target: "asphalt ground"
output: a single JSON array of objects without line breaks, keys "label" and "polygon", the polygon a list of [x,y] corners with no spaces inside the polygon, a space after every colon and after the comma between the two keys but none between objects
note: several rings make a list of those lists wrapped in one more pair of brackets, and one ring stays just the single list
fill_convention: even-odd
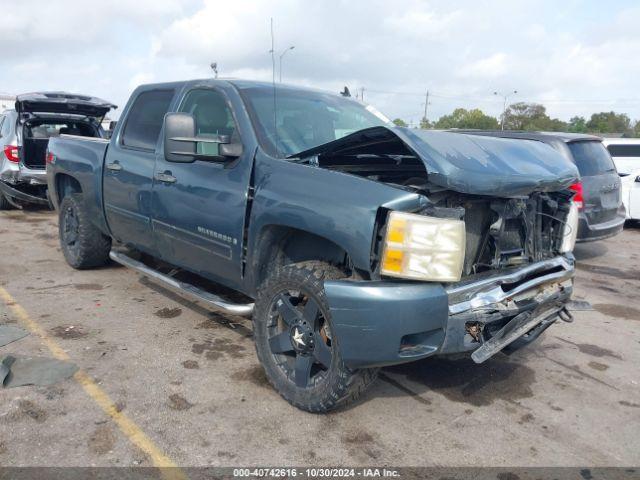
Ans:
[{"label": "asphalt ground", "polygon": [[574,298],[589,301],[593,310],[574,312],[575,323],[555,323],[538,342],[508,357],[502,354],[479,366],[468,360],[431,359],[384,369],[376,385],[358,403],[334,413],[314,416],[291,407],[268,384],[255,356],[249,320],[217,314],[159,287],[134,272],[115,265],[88,271],[75,271],[66,264],[58,246],[56,214],[44,211],[9,211],[0,213],[0,323],[19,326],[31,332],[27,337],[0,348],[0,355],[51,357],[73,362],[80,368],[74,376],[53,385],[0,388],[0,466],[241,466],[332,465],[369,466],[640,466],[640,241],[640,227],[629,228],[616,238],[576,247],[578,266]]}]

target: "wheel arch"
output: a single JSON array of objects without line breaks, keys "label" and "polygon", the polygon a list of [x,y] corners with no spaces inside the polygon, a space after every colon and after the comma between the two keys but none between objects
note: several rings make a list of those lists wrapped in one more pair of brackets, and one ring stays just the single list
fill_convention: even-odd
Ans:
[{"label": "wheel arch", "polygon": [[58,205],[60,205],[65,196],[75,193],[82,193],[82,188],[80,182],[74,177],[68,174],[64,173],[58,173],[55,178],[55,186],[56,190],[55,194]]},{"label": "wheel arch", "polygon": [[254,292],[265,279],[271,269],[290,264],[313,260],[323,261],[343,268],[348,271],[353,270],[353,266],[348,251],[343,247],[328,238],[306,230],[290,226],[273,224],[263,226],[258,235],[252,254],[251,268],[252,274],[252,287]]}]

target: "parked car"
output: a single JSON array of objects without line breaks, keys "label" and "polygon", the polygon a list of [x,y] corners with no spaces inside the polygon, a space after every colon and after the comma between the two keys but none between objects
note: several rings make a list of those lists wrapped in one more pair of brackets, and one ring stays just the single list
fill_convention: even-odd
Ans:
[{"label": "parked car", "polygon": [[611,155],[621,180],[622,200],[626,210],[627,219],[634,220],[640,219],[640,139],[636,138],[604,138],[603,143]]},{"label": "parked car", "polygon": [[640,169],[640,138],[604,138],[603,143],[609,152],[620,175],[626,175]]},{"label": "parked car", "polygon": [[91,97],[61,92],[43,92],[18,95],[15,102],[15,110],[5,110],[0,116],[0,210],[19,206],[23,203],[48,204],[45,166],[48,138],[65,134],[99,138],[104,134],[100,126],[101,118],[111,109],[117,107],[106,101]]},{"label": "parked car", "polygon": [[626,210],[626,218],[629,220],[640,220],[640,168],[628,174],[620,174],[621,179],[623,204],[624,203]]},{"label": "parked car", "polygon": [[569,186],[578,181],[578,170],[570,160],[544,143],[395,128],[374,109],[346,97],[301,88],[277,86],[256,82],[211,79],[141,86],[134,91],[110,140],[51,137],[47,175],[52,200],[58,210],[61,250],[74,269],[104,265],[110,258],[219,310],[238,315],[253,315],[255,349],[269,381],[283,397],[297,407],[314,412],[325,412],[358,397],[375,378],[377,367],[455,353],[467,353],[479,364],[503,349],[516,349],[533,341],[559,318],[571,321],[566,305],[572,292],[577,209]]},{"label": "parked car", "polygon": [[576,193],[575,200],[579,209],[578,243],[605,239],[616,235],[623,231],[626,213],[622,202],[621,183],[614,164],[600,137],[590,135],[554,132],[496,131],[454,130],[470,134],[537,141],[548,144],[576,165],[580,173],[580,181],[571,187]]}]

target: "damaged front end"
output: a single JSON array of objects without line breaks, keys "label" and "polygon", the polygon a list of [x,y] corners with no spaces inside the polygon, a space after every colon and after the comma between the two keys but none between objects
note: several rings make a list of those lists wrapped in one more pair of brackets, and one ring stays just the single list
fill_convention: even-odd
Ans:
[{"label": "damaged front end", "polygon": [[445,337],[439,353],[456,353],[473,351],[472,359],[480,364],[502,349],[511,345],[511,351],[534,340],[558,318],[568,321],[572,319],[565,306],[573,292],[574,261],[564,255],[520,267],[511,267],[499,273],[489,271],[482,275],[477,275],[446,288],[448,299],[448,319]]},{"label": "damaged front end", "polygon": [[[463,238],[459,253],[462,257],[456,279],[429,271],[428,264],[442,258],[452,234],[433,251],[427,249],[435,243],[425,237],[404,238],[388,224],[396,218],[389,209],[381,208],[372,249],[371,276],[367,292],[360,295],[351,283],[348,296],[340,291],[336,282],[329,284],[327,293],[341,338],[350,346],[343,353],[349,363],[349,349],[358,347],[348,339],[356,333],[385,352],[367,360],[364,351],[352,363],[358,366],[398,363],[436,354],[471,352],[474,361],[481,363],[502,349],[513,350],[534,340],[557,319],[571,320],[565,306],[572,293],[574,266],[571,252],[575,238],[577,217],[569,186],[579,178],[575,165],[544,144],[440,132],[381,127],[373,127],[297,155],[296,159],[319,167],[360,176],[422,195],[426,200],[421,207],[410,214],[464,223],[464,235],[456,235],[456,241]],[[397,269],[401,281],[389,279],[388,251],[390,242],[394,242],[394,262],[420,264],[406,276],[404,266]],[[426,251],[422,259],[402,258],[398,245],[411,243]],[[388,325],[394,318],[383,317],[377,312],[385,312],[400,320],[391,330]],[[393,303],[392,310],[384,309],[383,302]],[[384,342],[393,344],[390,349],[383,349]],[[367,315],[355,313],[366,308]],[[378,333],[385,338],[376,341]]]}]

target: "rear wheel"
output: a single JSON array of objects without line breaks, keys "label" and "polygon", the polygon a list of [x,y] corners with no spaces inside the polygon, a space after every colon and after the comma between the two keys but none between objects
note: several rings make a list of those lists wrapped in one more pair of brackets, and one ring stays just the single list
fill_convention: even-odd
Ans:
[{"label": "rear wheel", "polygon": [[254,335],[258,357],[270,382],[279,393],[294,406],[310,412],[325,412],[346,404],[358,398],[375,379],[377,374],[375,369],[352,370],[343,363],[339,348],[339,340],[334,331],[331,317],[323,286],[324,280],[342,278],[345,274],[335,267],[322,262],[303,262],[278,269],[270,275],[259,291],[254,314]]},{"label": "rear wheel", "polygon": [[111,238],[105,235],[91,223],[89,214],[84,203],[82,194],[76,193],[65,196],[60,206],[59,221],[59,235],[61,247],[66,260],[72,268],[81,269],[102,266],[108,262],[111,245]]}]

